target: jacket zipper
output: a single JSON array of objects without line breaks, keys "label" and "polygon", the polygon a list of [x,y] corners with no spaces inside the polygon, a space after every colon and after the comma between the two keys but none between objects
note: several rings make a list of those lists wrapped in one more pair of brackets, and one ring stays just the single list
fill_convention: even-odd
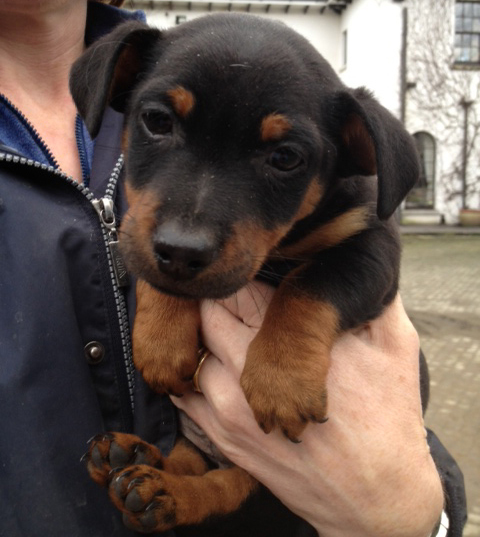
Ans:
[{"label": "jacket zipper", "polygon": [[89,187],[90,174],[90,170],[87,155],[85,149],[85,142],[82,129],[82,122],[81,118],[79,114],[77,114],[75,122],[75,133],[77,145],[81,167],[83,181],[85,186]]},{"label": "jacket zipper", "polygon": [[0,152],[0,161],[12,162],[18,164],[42,169],[55,175],[75,187],[77,191],[83,194],[98,214],[103,234],[116,307],[123,352],[131,409],[134,413],[134,399],[135,377],[132,353],[132,349],[126,301],[121,288],[128,283],[128,278],[123,261],[118,251],[117,224],[113,209],[114,205],[113,200],[115,190],[123,165],[123,155],[120,156],[110,176],[104,197],[96,199],[91,191],[82,184],[77,182],[56,168],[25,157],[22,157],[4,152]]}]

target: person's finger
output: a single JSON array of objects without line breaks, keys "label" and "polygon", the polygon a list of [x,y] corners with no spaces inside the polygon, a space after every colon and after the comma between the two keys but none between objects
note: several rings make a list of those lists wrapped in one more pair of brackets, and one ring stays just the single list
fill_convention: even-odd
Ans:
[{"label": "person's finger", "polygon": [[205,346],[226,364],[230,364],[234,367],[236,375],[239,378],[244,365],[247,350],[250,343],[260,328],[272,291],[268,286],[254,282],[247,287],[242,289],[230,298],[221,301],[203,300],[200,307],[201,319],[202,340]]},{"label": "person's finger", "polygon": [[184,412],[200,427],[204,428],[206,424],[215,422],[211,406],[209,404],[203,395],[197,393],[191,392],[183,395],[182,397],[170,396],[172,403],[180,410]]},{"label": "person's finger", "polygon": [[259,329],[269,304],[274,293],[275,289],[263,283],[257,281],[253,281],[230,297],[219,302],[226,308],[226,309],[241,320],[245,324],[250,327]]},{"label": "person's finger", "polygon": [[247,415],[250,420],[253,415],[246,401],[242,390],[232,371],[214,355],[210,355],[205,361],[201,368],[198,378],[198,385],[202,394],[192,392],[184,394],[181,398],[171,397],[173,403],[180,409],[186,412],[210,437],[227,432],[229,434],[235,434],[236,428],[241,427],[240,422],[244,420]]},{"label": "person's finger", "polygon": [[236,378],[236,374],[235,369],[232,370],[229,362],[223,362],[213,354],[210,354],[204,361],[198,374],[198,385],[203,396],[209,401],[211,401],[213,395],[219,394],[221,398],[224,392],[228,393],[226,383],[232,382],[231,378]]},{"label": "person's finger", "polygon": [[235,372],[235,376],[239,378],[243,367],[248,346],[255,335],[249,327],[244,324],[221,304],[215,301],[203,301],[200,309],[201,315],[201,336],[203,344],[228,367],[232,367]]}]

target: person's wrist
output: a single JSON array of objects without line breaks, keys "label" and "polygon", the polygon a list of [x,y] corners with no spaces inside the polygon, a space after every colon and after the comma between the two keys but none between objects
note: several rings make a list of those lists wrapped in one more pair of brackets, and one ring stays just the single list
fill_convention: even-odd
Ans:
[{"label": "person's wrist", "polygon": [[[441,532],[442,527],[439,523],[444,505],[444,495],[441,481],[432,459],[427,465],[421,464],[417,471],[410,471],[402,477],[396,486],[389,485],[384,489],[379,483],[379,494],[375,501],[364,502],[362,508],[358,510],[359,502],[353,505],[355,513],[351,513],[349,527],[341,524],[327,529],[320,523],[310,521],[320,535],[331,537],[384,537],[388,535],[392,537],[445,537],[446,533]],[[410,483],[402,486],[401,482]]]},{"label": "person's wrist", "polygon": [[448,533],[449,525],[449,520],[448,515],[445,509],[443,509],[440,519],[436,525],[434,529],[428,537],[446,537]]},{"label": "person's wrist", "polygon": [[[419,480],[414,490],[411,494],[407,494],[407,499],[404,510],[403,521],[399,521],[399,528],[398,535],[404,537],[420,537],[424,535],[427,537],[437,537],[436,532],[438,528],[445,502],[443,488],[439,474],[432,459],[430,457],[428,463],[423,469],[418,468],[418,473],[412,472],[412,476],[417,476]],[[397,533],[391,532],[390,535],[397,535]],[[403,527],[404,532],[400,531]]]},{"label": "person's wrist", "polygon": [[[424,519],[427,525],[428,530],[424,533],[429,537],[437,537],[439,522],[442,520],[442,516],[445,503],[444,491],[442,483],[433,459],[429,455],[429,461],[428,465],[430,472],[426,471],[425,475],[424,486],[420,488],[421,492],[425,499],[425,515]],[[421,510],[418,510],[419,515],[421,516]]]}]

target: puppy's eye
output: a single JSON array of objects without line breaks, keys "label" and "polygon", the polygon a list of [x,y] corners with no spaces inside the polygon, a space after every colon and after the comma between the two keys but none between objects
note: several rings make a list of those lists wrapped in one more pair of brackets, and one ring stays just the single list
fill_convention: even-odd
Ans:
[{"label": "puppy's eye", "polygon": [[269,158],[269,164],[273,167],[281,171],[292,171],[303,163],[303,157],[294,150],[289,147],[285,146],[286,147],[281,147],[272,152]]},{"label": "puppy's eye", "polygon": [[171,116],[167,113],[160,111],[154,110],[143,112],[141,117],[144,125],[149,133],[154,136],[162,136],[167,135],[171,133],[173,129],[173,122]]}]

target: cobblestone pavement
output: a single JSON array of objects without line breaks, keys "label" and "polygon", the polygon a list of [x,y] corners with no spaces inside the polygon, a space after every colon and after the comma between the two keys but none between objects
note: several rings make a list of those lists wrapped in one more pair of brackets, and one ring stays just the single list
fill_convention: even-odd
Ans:
[{"label": "cobblestone pavement", "polygon": [[431,378],[431,397],[426,419],[427,426],[434,430],[461,467],[465,477],[469,518],[463,537],[480,537],[480,236],[440,235],[403,235],[404,253],[402,268],[401,292],[405,307],[420,334],[421,344],[429,362]]}]

